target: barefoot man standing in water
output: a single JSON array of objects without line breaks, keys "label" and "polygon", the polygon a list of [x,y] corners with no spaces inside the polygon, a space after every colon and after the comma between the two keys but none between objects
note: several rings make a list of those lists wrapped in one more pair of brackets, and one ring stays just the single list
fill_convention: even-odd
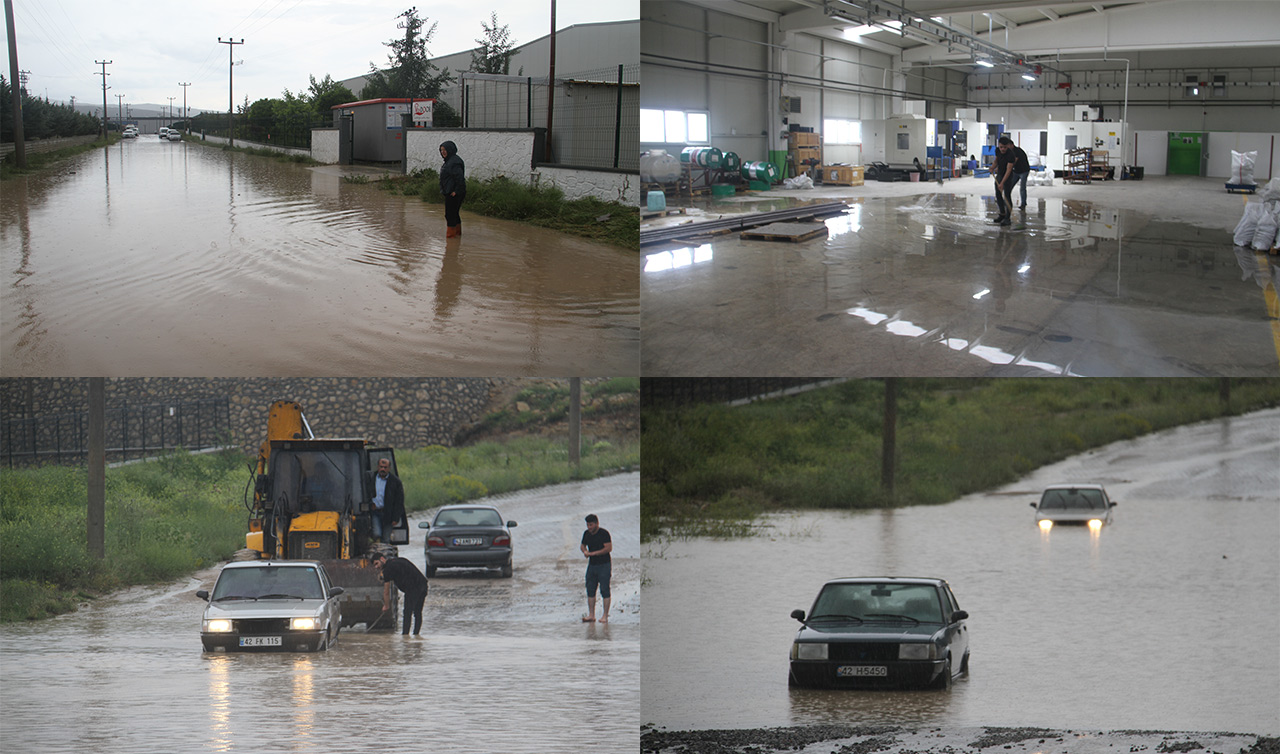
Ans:
[{"label": "barefoot man standing in water", "polygon": [[610,594],[611,560],[610,555],[612,544],[609,532],[599,526],[596,514],[588,514],[585,519],[587,528],[582,537],[581,550],[588,559],[586,574],[587,599],[589,611],[582,619],[585,623],[595,621],[596,592],[598,587],[603,602],[600,623],[607,623],[610,606]]}]

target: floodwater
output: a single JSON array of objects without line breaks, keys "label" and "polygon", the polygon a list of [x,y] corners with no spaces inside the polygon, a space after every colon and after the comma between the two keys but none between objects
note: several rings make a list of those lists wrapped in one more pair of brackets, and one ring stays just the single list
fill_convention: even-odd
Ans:
[{"label": "floodwater", "polygon": [[129,376],[318,375],[491,375],[638,374],[638,269],[636,253],[463,211],[464,236],[446,241],[441,206],[344,181],[338,168],[315,168],[143,136],[69,160],[57,173],[6,182],[0,217],[0,252],[4,273],[0,310],[0,358],[5,376],[96,374]]},{"label": "floodwater", "polygon": [[843,215],[826,220],[828,235],[800,243],[739,239],[737,233],[646,252],[642,261],[643,373],[647,376],[809,376],[814,374],[856,376],[1280,376],[1280,265],[1264,254],[1232,246],[1230,234],[1103,203],[1056,197],[1033,197],[1009,229],[989,224],[993,209],[986,196],[938,193],[921,196],[861,198]]},{"label": "floodwater", "polygon": [[[807,512],[772,516],[762,537],[731,541],[697,539],[649,545],[645,553],[642,722],[673,730],[752,728],[833,723],[1219,731],[1280,735],[1280,659],[1273,650],[1280,625],[1280,409],[1209,422],[1114,444],[1042,469],[994,493],[973,495],[947,505],[859,513]],[[947,579],[970,620],[971,673],[958,679],[950,692],[788,690],[788,651],[799,624],[788,616],[793,609],[808,609],[821,585],[831,577],[876,575],[933,576]],[[1117,502],[1113,522],[1094,535],[1085,527],[1059,527],[1042,534],[1029,504],[1047,484],[1073,480],[1102,482]]]},{"label": "floodwater", "polygon": [[[4,750],[28,752],[264,752],[581,751],[634,754],[639,748],[640,647],[639,478],[634,473],[513,494],[487,500],[514,521],[515,574],[506,580],[481,570],[442,569],[431,581],[421,638],[346,628],[331,651],[311,654],[203,653],[198,635],[203,602],[193,593],[212,584],[217,568],[168,586],[132,590],[48,622],[0,627]],[[588,512],[595,512],[614,538],[613,605],[609,624],[583,624],[585,560],[577,548]],[[421,514],[411,517],[411,543],[400,551],[422,568]]]}]

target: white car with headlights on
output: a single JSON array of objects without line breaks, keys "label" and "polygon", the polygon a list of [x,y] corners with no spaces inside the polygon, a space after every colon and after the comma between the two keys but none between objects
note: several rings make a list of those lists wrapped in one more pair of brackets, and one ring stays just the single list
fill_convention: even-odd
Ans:
[{"label": "white car with headlights on", "polygon": [[1113,509],[1117,503],[1111,500],[1101,484],[1087,484],[1069,485],[1051,485],[1043,491],[1040,501],[1029,503],[1036,511],[1036,523],[1042,529],[1046,531],[1059,524],[1088,526],[1091,530],[1098,531],[1104,525],[1111,523]]},{"label": "white car with headlights on", "polygon": [[935,578],[839,578],[825,583],[808,613],[797,609],[790,614],[803,624],[793,641],[790,657],[789,687],[834,688],[881,688],[926,687],[949,690],[954,676],[967,672],[969,660],[968,613],[960,609],[947,581]]},{"label": "white car with headlights on", "polygon": [[205,651],[247,651],[318,651],[327,649],[337,640],[341,625],[339,597],[345,590],[332,585],[322,565],[315,561],[264,560],[228,563],[222,570],[211,593],[205,590],[198,591],[197,596],[208,601],[203,617],[201,636]]}]

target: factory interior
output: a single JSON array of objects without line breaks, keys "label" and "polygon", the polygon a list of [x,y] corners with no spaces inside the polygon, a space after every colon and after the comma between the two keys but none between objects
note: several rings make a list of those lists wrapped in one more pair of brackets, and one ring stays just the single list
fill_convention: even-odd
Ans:
[{"label": "factory interior", "polygon": [[[1280,374],[1280,259],[1276,247],[1280,168],[1280,3],[1243,0],[1164,0],[1145,2],[1063,2],[899,0],[641,0],[641,371],[647,376],[1275,376]],[[996,172],[1001,137],[1026,155],[1025,183]],[[997,177],[1011,182],[1011,207],[1003,214],[997,200]]]}]

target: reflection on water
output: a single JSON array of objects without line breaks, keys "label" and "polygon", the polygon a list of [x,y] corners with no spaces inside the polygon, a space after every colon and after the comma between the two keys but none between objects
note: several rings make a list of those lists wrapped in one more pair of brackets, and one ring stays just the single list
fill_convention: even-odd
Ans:
[{"label": "reflection on water", "polygon": [[[646,562],[642,721],[671,729],[745,728],[817,724],[1017,725],[1280,733],[1275,704],[1280,697],[1280,666],[1259,654],[1258,639],[1280,626],[1280,603],[1275,598],[1280,556],[1275,546],[1280,516],[1274,493],[1280,486],[1280,409],[1124,442],[1044,469],[994,494],[974,495],[950,504],[858,513],[806,512],[769,517],[766,533],[753,539],[670,541],[650,548]],[[788,616],[796,608],[807,610],[824,581],[837,577],[882,575],[943,577],[970,616],[972,670],[949,693],[789,690],[786,683],[788,650],[799,624]],[[1118,503],[1112,523],[1094,531],[1082,525],[1038,529],[1029,505],[1046,485],[1067,480],[1101,481]]]},{"label": "reflection on water", "polygon": [[440,207],[367,186],[346,184],[335,174],[190,144],[139,140],[77,158],[61,173],[9,180],[0,212],[0,261],[5,272],[0,307],[0,357],[5,375],[78,374],[411,374],[635,374],[638,367],[638,269],[634,253],[564,236],[528,225],[468,215],[466,236],[445,240]]}]

